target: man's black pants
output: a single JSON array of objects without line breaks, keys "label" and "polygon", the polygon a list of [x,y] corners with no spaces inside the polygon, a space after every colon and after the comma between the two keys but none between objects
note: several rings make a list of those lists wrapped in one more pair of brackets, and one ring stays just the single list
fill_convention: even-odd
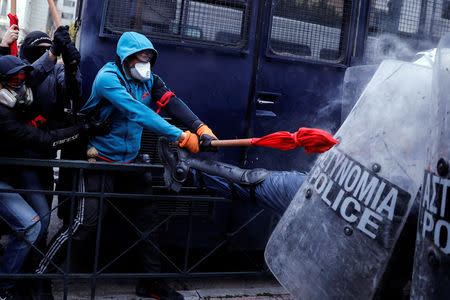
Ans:
[{"label": "man's black pants", "polygon": [[[63,261],[67,253],[67,245],[72,231],[71,253],[75,260],[86,247],[86,241],[95,237],[99,218],[100,204],[100,196],[96,197],[81,197],[76,200],[75,212],[71,228],[67,224],[55,236],[49,246],[46,254],[35,273],[46,273],[54,271],[51,261],[58,265]],[[102,176],[104,176],[104,193],[152,194],[151,173],[146,171],[122,172],[114,172],[92,171],[86,170],[84,175],[79,178],[79,192],[101,192]],[[159,220],[155,202],[147,199],[119,199],[104,199],[104,205],[103,214],[114,205],[130,219],[140,231],[149,231],[157,225]],[[155,247],[147,242],[141,241],[138,246],[138,271],[145,272],[160,272],[160,263],[159,254]],[[153,230],[147,239],[157,246],[158,242],[158,230]]]}]

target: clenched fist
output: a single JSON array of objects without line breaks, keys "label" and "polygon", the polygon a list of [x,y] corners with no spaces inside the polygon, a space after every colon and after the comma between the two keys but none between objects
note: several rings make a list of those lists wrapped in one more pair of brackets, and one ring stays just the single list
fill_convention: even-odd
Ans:
[{"label": "clenched fist", "polygon": [[12,25],[12,26],[8,28],[8,29],[5,33],[0,44],[0,46],[5,47],[9,47],[12,43],[18,39],[19,32],[19,28],[18,25]]}]

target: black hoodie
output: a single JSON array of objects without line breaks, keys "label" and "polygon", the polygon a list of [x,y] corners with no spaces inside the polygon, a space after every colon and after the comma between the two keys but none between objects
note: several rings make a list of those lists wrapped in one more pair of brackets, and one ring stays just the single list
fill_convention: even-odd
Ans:
[{"label": "black hoodie", "polygon": [[27,60],[31,64],[38,59],[46,52],[47,48],[39,46],[44,43],[48,44],[52,44],[52,40],[50,38],[46,33],[39,31],[34,31],[27,34],[20,48],[19,57],[24,60]]}]

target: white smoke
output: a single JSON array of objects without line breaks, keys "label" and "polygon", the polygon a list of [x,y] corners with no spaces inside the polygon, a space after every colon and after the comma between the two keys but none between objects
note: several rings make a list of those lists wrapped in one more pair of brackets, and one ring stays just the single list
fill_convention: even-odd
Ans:
[{"label": "white smoke", "polygon": [[368,37],[367,40],[365,52],[365,59],[366,63],[379,63],[386,59],[394,59],[406,61],[410,61],[413,60],[417,53],[417,49],[421,50],[426,50],[436,47],[433,43],[425,41],[421,41],[419,45],[414,45],[414,47],[408,43],[413,42],[404,40],[397,36],[393,34],[384,34],[374,37]]}]

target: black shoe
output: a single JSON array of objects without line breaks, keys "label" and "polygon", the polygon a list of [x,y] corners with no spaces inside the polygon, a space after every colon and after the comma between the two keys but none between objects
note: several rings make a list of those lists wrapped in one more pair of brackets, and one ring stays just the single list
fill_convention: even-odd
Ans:
[{"label": "black shoe", "polygon": [[188,153],[185,150],[175,146],[175,147],[171,145],[170,141],[164,137],[160,137],[158,143],[158,151],[160,159],[164,166],[164,180],[167,187],[175,192],[179,192],[180,189],[183,182],[185,182],[188,176],[189,172],[189,168],[185,161],[188,157]]},{"label": "black shoe", "polygon": [[136,294],[141,297],[147,297],[159,300],[184,300],[184,296],[171,288],[162,280],[140,279],[137,284],[136,289]]}]

